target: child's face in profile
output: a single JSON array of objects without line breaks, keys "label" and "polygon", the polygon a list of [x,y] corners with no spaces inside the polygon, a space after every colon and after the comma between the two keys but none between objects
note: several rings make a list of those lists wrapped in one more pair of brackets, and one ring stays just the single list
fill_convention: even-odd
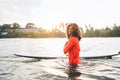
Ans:
[{"label": "child's face in profile", "polygon": [[71,34],[73,31],[73,29],[71,25],[68,29],[68,34]]}]

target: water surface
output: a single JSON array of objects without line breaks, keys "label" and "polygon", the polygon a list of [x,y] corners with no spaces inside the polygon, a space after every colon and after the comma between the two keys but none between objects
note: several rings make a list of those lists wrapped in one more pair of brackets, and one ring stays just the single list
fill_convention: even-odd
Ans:
[{"label": "water surface", "polygon": [[[64,72],[67,65],[68,59],[59,58],[57,59],[47,60],[43,59],[41,60],[29,58],[19,57],[13,55],[14,53],[18,53],[20,52],[25,53],[29,53],[33,54],[37,53],[49,55],[64,55],[63,53],[63,49],[64,43],[68,40],[64,38],[44,38],[40,39],[28,38],[13,38],[11,39],[0,39],[0,80],[67,80],[67,76]],[[82,59],[83,65],[82,63],[79,67],[79,70],[83,73],[80,78],[83,80],[120,80],[120,57],[118,56],[111,59],[91,59],[93,60],[87,59]],[[119,52],[120,48],[120,38],[83,38],[81,42],[80,41],[81,47],[81,52],[84,53],[100,53],[98,54],[103,53],[101,54],[108,53],[115,53]]]}]

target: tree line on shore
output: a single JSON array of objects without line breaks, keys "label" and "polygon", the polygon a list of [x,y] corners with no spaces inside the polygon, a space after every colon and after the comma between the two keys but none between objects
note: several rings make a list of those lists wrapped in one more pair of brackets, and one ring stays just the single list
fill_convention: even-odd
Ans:
[{"label": "tree line on shore", "polygon": [[112,26],[111,27],[107,26],[104,28],[99,29],[95,29],[92,27],[90,26],[92,25],[86,26],[86,30],[84,34],[84,37],[120,37],[120,25],[118,26],[115,24]]},{"label": "tree line on shore", "polygon": [[[51,30],[47,30],[41,27],[37,28],[34,23],[30,23],[26,24],[25,28],[23,29],[36,29],[39,31],[33,32],[17,32],[16,29],[21,29],[21,27],[18,23],[15,23],[11,24],[6,24],[0,25],[0,38],[52,38],[56,37],[54,38],[60,38],[58,37],[63,38],[65,37],[65,25],[62,23],[57,27],[52,28]],[[84,31],[83,32],[83,37],[120,37],[120,26],[117,26],[115,23],[112,27],[108,26],[107,26],[104,28],[100,29],[96,29],[90,25],[86,26],[88,25],[85,26],[86,30]],[[6,35],[2,35],[2,33],[6,31],[6,29],[10,29],[13,31],[8,31]],[[64,32],[63,30],[64,28]]]}]

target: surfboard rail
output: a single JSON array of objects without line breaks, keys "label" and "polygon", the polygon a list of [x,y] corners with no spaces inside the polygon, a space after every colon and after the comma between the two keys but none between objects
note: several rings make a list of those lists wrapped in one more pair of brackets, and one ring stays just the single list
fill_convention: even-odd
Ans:
[{"label": "surfboard rail", "polygon": [[[49,56],[51,57],[45,56],[37,56],[25,54],[16,53],[13,55],[21,57],[31,58],[44,59],[52,59],[63,58],[67,58],[67,57],[53,56],[54,57]],[[119,52],[115,54],[106,55],[96,56],[82,56],[79,58],[90,59],[96,59],[103,58],[108,59],[112,59],[113,55],[114,56],[120,55],[120,52]]]},{"label": "surfboard rail", "polygon": [[15,54],[17,53],[13,54],[16,56],[23,57],[31,58],[44,59],[55,59],[59,57],[49,57],[37,56],[33,56],[25,55]]},{"label": "surfboard rail", "polygon": [[89,59],[96,59],[103,58],[108,59],[112,59],[113,55],[114,56],[120,55],[120,52],[119,52],[115,54],[108,55],[96,56],[90,56],[86,57],[88,56],[84,57],[80,57],[82,58]]}]

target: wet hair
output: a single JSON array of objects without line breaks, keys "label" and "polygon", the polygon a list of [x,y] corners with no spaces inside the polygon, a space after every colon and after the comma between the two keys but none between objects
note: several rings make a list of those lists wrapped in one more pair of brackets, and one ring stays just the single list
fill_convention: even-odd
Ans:
[{"label": "wet hair", "polygon": [[[82,31],[80,27],[75,23],[71,23],[67,25],[66,33],[66,37],[69,39],[70,36],[74,36],[77,37],[79,41],[81,40],[82,36]],[[69,34],[69,30],[68,32],[70,26],[71,26],[73,30],[71,34]]]}]

